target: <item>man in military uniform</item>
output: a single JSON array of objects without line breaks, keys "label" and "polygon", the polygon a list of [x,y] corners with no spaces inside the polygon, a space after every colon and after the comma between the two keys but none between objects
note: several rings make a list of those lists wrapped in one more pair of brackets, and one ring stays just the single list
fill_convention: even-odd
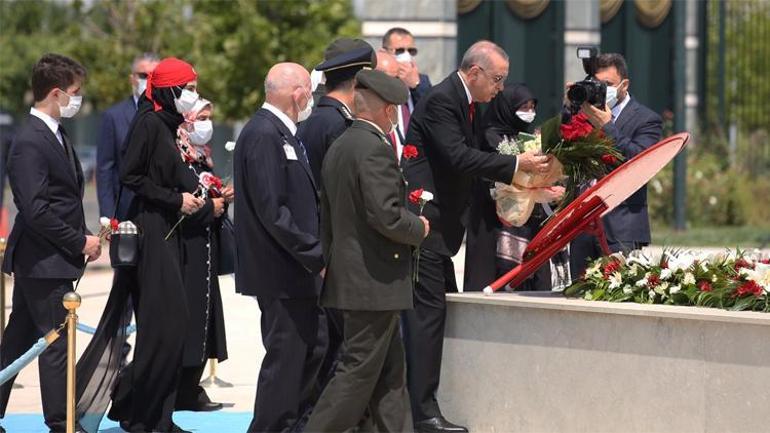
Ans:
[{"label": "man in military uniform", "polygon": [[377,432],[411,432],[413,427],[406,378],[404,349],[400,334],[400,311],[412,308],[412,247],[418,247],[429,231],[428,221],[406,210],[406,186],[385,133],[395,127],[397,107],[407,101],[408,89],[401,81],[380,71],[364,70],[357,74],[356,96],[357,120],[333,144],[323,165],[322,240],[327,269],[320,302],[322,306],[334,308],[342,312],[344,317],[344,340],[341,357],[334,376],[323,392],[306,426],[306,432],[333,432],[350,431],[364,421],[373,423]]},{"label": "man in military uniform", "polygon": [[354,119],[353,112],[354,105],[353,101],[355,74],[365,67],[373,68],[376,64],[376,58],[373,48],[363,40],[357,39],[342,38],[334,41],[325,51],[325,61],[317,66],[314,70],[321,71],[325,74],[325,81],[326,95],[320,98],[316,107],[309,118],[298,126],[297,136],[307,148],[312,172],[316,182],[320,185],[321,167],[324,156],[334,140],[340,136],[352,123]]}]

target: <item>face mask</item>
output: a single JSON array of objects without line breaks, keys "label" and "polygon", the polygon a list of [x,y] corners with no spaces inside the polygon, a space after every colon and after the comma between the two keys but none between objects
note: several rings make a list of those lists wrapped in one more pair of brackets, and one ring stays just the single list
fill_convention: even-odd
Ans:
[{"label": "face mask", "polygon": [[613,86],[607,86],[606,95],[606,102],[610,109],[614,108],[617,104],[618,103],[617,94],[617,87]]},{"label": "face mask", "polygon": [[187,112],[192,110],[199,97],[198,93],[186,89],[182,89],[182,92],[179,98],[174,98],[175,107],[178,113],[183,114]]},{"label": "face mask", "polygon": [[314,103],[312,96],[313,95],[307,95],[308,99],[308,101],[304,109],[298,112],[298,118],[297,123],[301,122],[307,119],[310,115],[311,114]]},{"label": "face mask", "polygon": [[145,79],[138,79],[138,81],[137,85],[135,89],[135,96],[140,97],[145,92],[147,85],[147,80]]},{"label": "face mask", "polygon": [[536,113],[537,112],[531,111],[516,111],[516,116],[523,121],[527,123],[531,123],[535,119]]},{"label": "face mask", "polygon": [[398,126],[398,115],[396,111],[396,119],[395,121],[391,120],[390,116],[387,112],[386,114],[390,123],[391,123],[391,127],[388,133],[395,133],[396,129]]},{"label": "face mask", "polygon": [[202,121],[196,121],[192,124],[194,125],[193,131],[189,132],[188,136],[191,143],[195,145],[205,145],[210,141],[213,134],[213,125],[211,120],[206,120]]},{"label": "face mask", "polygon": [[409,52],[405,51],[395,56],[397,61],[401,63],[407,63],[411,62],[412,58],[412,57]]},{"label": "face mask", "polygon": [[81,107],[82,101],[82,96],[75,96],[69,95],[69,103],[65,106],[59,106],[60,110],[60,116],[63,118],[70,118],[76,115]]}]

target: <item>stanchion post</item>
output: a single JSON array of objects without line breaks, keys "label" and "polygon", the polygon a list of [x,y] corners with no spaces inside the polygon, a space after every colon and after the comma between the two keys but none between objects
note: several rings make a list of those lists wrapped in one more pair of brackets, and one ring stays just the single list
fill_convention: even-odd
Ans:
[{"label": "stanchion post", "polygon": [[222,380],[217,377],[217,373],[218,361],[216,358],[210,358],[209,361],[209,377],[200,382],[201,386],[206,388],[213,387],[228,388],[233,387],[233,384]]},{"label": "stanchion post", "polygon": [[75,292],[67,292],[63,298],[63,305],[68,311],[66,320],[67,326],[67,392],[66,433],[75,433],[75,419],[76,415],[75,410],[75,395],[76,371],[75,367],[76,363],[76,328],[78,318],[76,312],[81,303],[81,296]]}]

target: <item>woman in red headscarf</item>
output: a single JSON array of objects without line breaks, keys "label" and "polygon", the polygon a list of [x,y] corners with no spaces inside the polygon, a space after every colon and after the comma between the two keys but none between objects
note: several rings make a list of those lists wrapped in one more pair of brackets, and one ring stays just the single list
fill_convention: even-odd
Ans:
[{"label": "woman in red headscarf", "polygon": [[[177,128],[185,121],[181,113],[189,111],[197,101],[197,74],[189,64],[176,58],[168,58],[161,61],[149,77],[146,92],[128,133],[121,171],[122,188],[128,188],[136,194],[129,211],[129,219],[136,224],[143,236],[140,258],[136,269],[117,269],[112,291],[95,336],[78,365],[78,410],[83,428],[91,433],[95,433],[111,392],[112,406],[108,416],[130,432],[183,432],[171,421],[179,382],[188,317],[181,265],[182,244],[178,227],[167,240],[167,235],[181,216],[194,214],[203,206],[204,200],[193,195],[198,186],[197,181],[189,176],[187,165],[180,156],[176,143]],[[120,348],[126,337],[124,327],[129,292],[136,312],[137,334],[133,361],[115,377],[121,358]]]}]

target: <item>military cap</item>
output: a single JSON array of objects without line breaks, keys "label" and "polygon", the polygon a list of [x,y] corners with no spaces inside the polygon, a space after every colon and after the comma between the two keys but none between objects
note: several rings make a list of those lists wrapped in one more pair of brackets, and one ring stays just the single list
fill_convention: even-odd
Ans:
[{"label": "military cap", "polygon": [[387,103],[399,105],[406,103],[409,96],[409,91],[405,84],[400,79],[389,76],[383,72],[378,70],[361,70],[356,76],[357,88],[369,89],[376,94]]}]

